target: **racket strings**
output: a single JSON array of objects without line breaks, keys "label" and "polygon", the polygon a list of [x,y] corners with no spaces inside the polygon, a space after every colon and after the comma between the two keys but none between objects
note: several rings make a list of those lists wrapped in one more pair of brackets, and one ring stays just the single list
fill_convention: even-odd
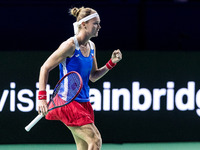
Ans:
[{"label": "racket strings", "polygon": [[52,93],[51,104],[47,107],[50,109],[54,107],[57,107],[65,105],[71,102],[76,95],[80,88],[81,84],[81,82],[79,77],[76,73],[72,73],[67,76],[58,84],[54,90],[53,95]]}]

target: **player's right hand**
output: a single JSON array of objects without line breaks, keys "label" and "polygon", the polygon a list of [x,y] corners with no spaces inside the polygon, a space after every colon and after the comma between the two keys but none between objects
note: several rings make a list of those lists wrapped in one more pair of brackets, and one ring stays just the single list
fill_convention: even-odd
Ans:
[{"label": "player's right hand", "polygon": [[43,114],[44,116],[48,113],[47,102],[46,100],[38,100],[38,112],[39,114]]}]

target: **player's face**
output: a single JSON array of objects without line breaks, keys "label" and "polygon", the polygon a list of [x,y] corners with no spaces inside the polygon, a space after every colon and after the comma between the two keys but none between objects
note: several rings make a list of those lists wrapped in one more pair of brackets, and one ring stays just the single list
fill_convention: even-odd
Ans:
[{"label": "player's face", "polygon": [[100,24],[100,20],[99,16],[97,17],[96,17],[88,21],[87,28],[88,33],[90,33],[92,37],[97,37],[98,35],[98,33],[101,27]]}]

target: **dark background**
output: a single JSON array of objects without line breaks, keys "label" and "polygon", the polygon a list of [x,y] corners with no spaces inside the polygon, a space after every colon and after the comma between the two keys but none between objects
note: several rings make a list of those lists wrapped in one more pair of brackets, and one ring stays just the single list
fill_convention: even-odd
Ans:
[{"label": "dark background", "polygon": [[[68,14],[68,8],[86,6],[94,8],[99,14],[101,18],[101,29],[99,33],[99,37],[92,39],[95,43],[97,48],[97,57],[99,66],[104,65],[110,57],[112,50],[120,48],[123,54],[123,60],[110,72],[102,79],[94,84],[90,83],[91,87],[102,90],[102,83],[110,80],[112,88],[128,88],[131,92],[131,83],[134,81],[139,81],[142,87],[147,88],[152,91],[153,88],[165,88],[168,81],[175,81],[175,92],[181,88],[187,88],[187,81],[195,81],[195,92],[199,90],[199,79],[200,75],[199,68],[200,46],[199,41],[200,23],[199,19],[200,9],[200,2],[190,0],[184,3],[173,1],[145,0],[137,0],[133,1],[129,0],[75,1],[56,0],[38,1],[14,1],[0,1],[0,51],[1,78],[0,95],[1,97],[4,89],[10,90],[10,82],[16,82],[16,93],[21,89],[27,88],[36,91],[35,84],[38,80],[39,69],[42,64],[53,51],[65,40],[73,35],[73,26],[74,18]],[[152,108],[147,111],[142,112],[138,111],[122,111],[122,108],[117,112],[112,111],[106,112],[101,111],[95,112],[96,118],[96,124],[102,134],[103,142],[123,143],[124,142],[163,142],[186,141],[199,141],[199,128],[200,120],[195,110],[189,111],[180,111],[176,109],[172,111],[166,111],[165,98],[162,98],[161,111],[153,111]],[[37,115],[36,111],[24,113],[17,110],[14,112],[9,112],[9,96],[0,115],[0,143],[72,143],[73,139],[70,132],[62,123],[55,121],[50,122],[43,119],[40,123],[33,128],[29,134],[25,132],[24,127]],[[58,78],[58,68],[50,73],[49,83],[53,86]],[[18,103],[17,96],[16,103]]]},{"label": "dark background", "polygon": [[198,1],[190,0],[187,2],[178,2],[171,0],[166,1],[156,0],[98,0],[85,1],[47,0],[43,1],[37,0],[33,1],[29,0],[9,1],[4,1],[0,0],[0,16],[1,20],[0,27],[0,31],[1,45],[0,50],[26,50],[40,50],[51,51],[56,49],[60,44],[62,42],[71,36],[73,36],[73,27],[72,23],[75,21],[75,17],[68,15],[69,8],[85,6],[94,8],[99,14],[101,18],[101,24],[102,28],[99,33],[99,37],[94,39],[97,49],[104,50],[120,48],[122,50],[156,50],[161,51],[165,50],[169,51],[180,50],[188,51],[195,50],[199,50],[200,45],[199,44],[200,23],[199,19],[200,9],[200,4]]}]

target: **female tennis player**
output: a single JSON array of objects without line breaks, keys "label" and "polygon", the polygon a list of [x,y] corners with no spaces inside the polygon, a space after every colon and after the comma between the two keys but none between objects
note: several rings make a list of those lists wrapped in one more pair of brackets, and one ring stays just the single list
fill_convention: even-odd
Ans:
[{"label": "female tennis player", "polygon": [[[60,120],[70,129],[75,140],[76,145],[78,150],[101,150],[102,141],[101,136],[99,132],[94,123],[94,113],[91,104],[89,100],[89,88],[88,84],[89,80],[94,82],[102,77],[110,70],[122,59],[122,55],[119,49],[112,52],[111,58],[103,67],[99,68],[98,67],[96,59],[96,50],[95,45],[90,39],[93,37],[97,37],[100,29],[100,18],[98,14],[93,8],[84,8],[86,7],[76,8],[77,7],[70,9],[70,14],[76,17],[76,21],[73,25],[74,27],[75,36],[71,37],[67,40],[62,43],[59,47],[45,62],[41,67],[39,79],[38,108],[39,113],[45,115],[46,119],[51,120]],[[46,87],[48,80],[49,72],[53,69],[59,65],[60,71],[60,77],[71,71],[77,71],[81,75],[83,82],[83,87],[80,93],[74,101],[67,105],[57,109],[50,111],[47,115]]]}]

